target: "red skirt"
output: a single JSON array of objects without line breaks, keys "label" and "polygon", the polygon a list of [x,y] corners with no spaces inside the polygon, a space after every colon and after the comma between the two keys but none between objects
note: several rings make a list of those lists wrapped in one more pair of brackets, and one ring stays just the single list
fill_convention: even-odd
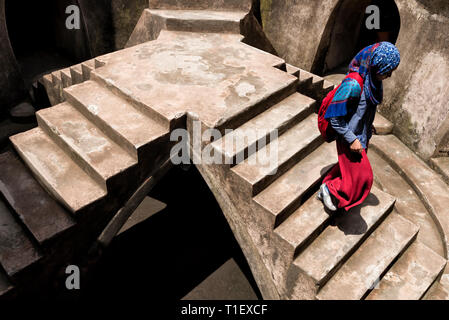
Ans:
[{"label": "red skirt", "polygon": [[337,139],[338,164],[334,166],[324,180],[331,194],[335,196],[339,201],[338,208],[343,208],[347,211],[363,202],[369,194],[373,183],[373,172],[366,152],[364,149],[361,154],[351,152],[347,143]]}]

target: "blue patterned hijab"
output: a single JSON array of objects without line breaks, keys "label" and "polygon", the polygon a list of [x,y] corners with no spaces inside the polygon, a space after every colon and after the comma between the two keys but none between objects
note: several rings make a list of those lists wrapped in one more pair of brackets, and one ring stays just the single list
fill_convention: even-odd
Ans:
[{"label": "blue patterned hijab", "polygon": [[377,105],[381,103],[383,99],[383,88],[382,81],[377,80],[375,76],[377,74],[384,75],[397,68],[400,62],[400,54],[397,48],[392,43],[386,42],[382,42],[367,47],[358,53],[349,66],[349,72],[358,72],[364,80],[364,85],[365,95],[373,104]]}]

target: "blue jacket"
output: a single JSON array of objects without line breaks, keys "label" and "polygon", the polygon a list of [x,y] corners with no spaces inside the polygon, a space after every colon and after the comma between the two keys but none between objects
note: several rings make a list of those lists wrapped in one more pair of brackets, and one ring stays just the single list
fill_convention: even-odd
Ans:
[{"label": "blue jacket", "polygon": [[375,116],[376,115],[377,105],[373,105],[371,101],[366,99],[364,91],[362,91],[360,100],[356,109],[354,108],[348,108],[348,113],[346,116],[342,116],[329,118],[329,121],[334,130],[349,144],[353,142],[358,138],[365,150],[372,135],[372,127]]}]

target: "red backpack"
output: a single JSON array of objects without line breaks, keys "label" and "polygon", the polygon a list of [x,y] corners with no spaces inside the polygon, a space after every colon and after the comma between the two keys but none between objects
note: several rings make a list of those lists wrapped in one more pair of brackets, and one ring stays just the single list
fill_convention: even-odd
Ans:
[{"label": "red backpack", "polygon": [[[328,94],[322,103],[318,113],[318,127],[322,136],[326,142],[332,142],[337,138],[337,134],[330,124],[328,120],[324,118],[325,114],[335,95],[338,89],[341,85],[338,86],[330,92]],[[356,71],[347,75],[345,79],[349,78],[354,79],[358,82],[363,91],[363,80],[361,76]]]}]

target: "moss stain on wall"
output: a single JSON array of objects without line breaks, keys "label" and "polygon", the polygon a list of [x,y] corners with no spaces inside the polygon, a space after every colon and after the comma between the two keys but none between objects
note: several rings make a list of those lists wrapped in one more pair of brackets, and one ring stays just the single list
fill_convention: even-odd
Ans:
[{"label": "moss stain on wall", "polygon": [[272,4],[272,0],[260,0],[260,8],[262,20],[263,28],[265,28],[265,27],[269,22],[271,12]]}]

